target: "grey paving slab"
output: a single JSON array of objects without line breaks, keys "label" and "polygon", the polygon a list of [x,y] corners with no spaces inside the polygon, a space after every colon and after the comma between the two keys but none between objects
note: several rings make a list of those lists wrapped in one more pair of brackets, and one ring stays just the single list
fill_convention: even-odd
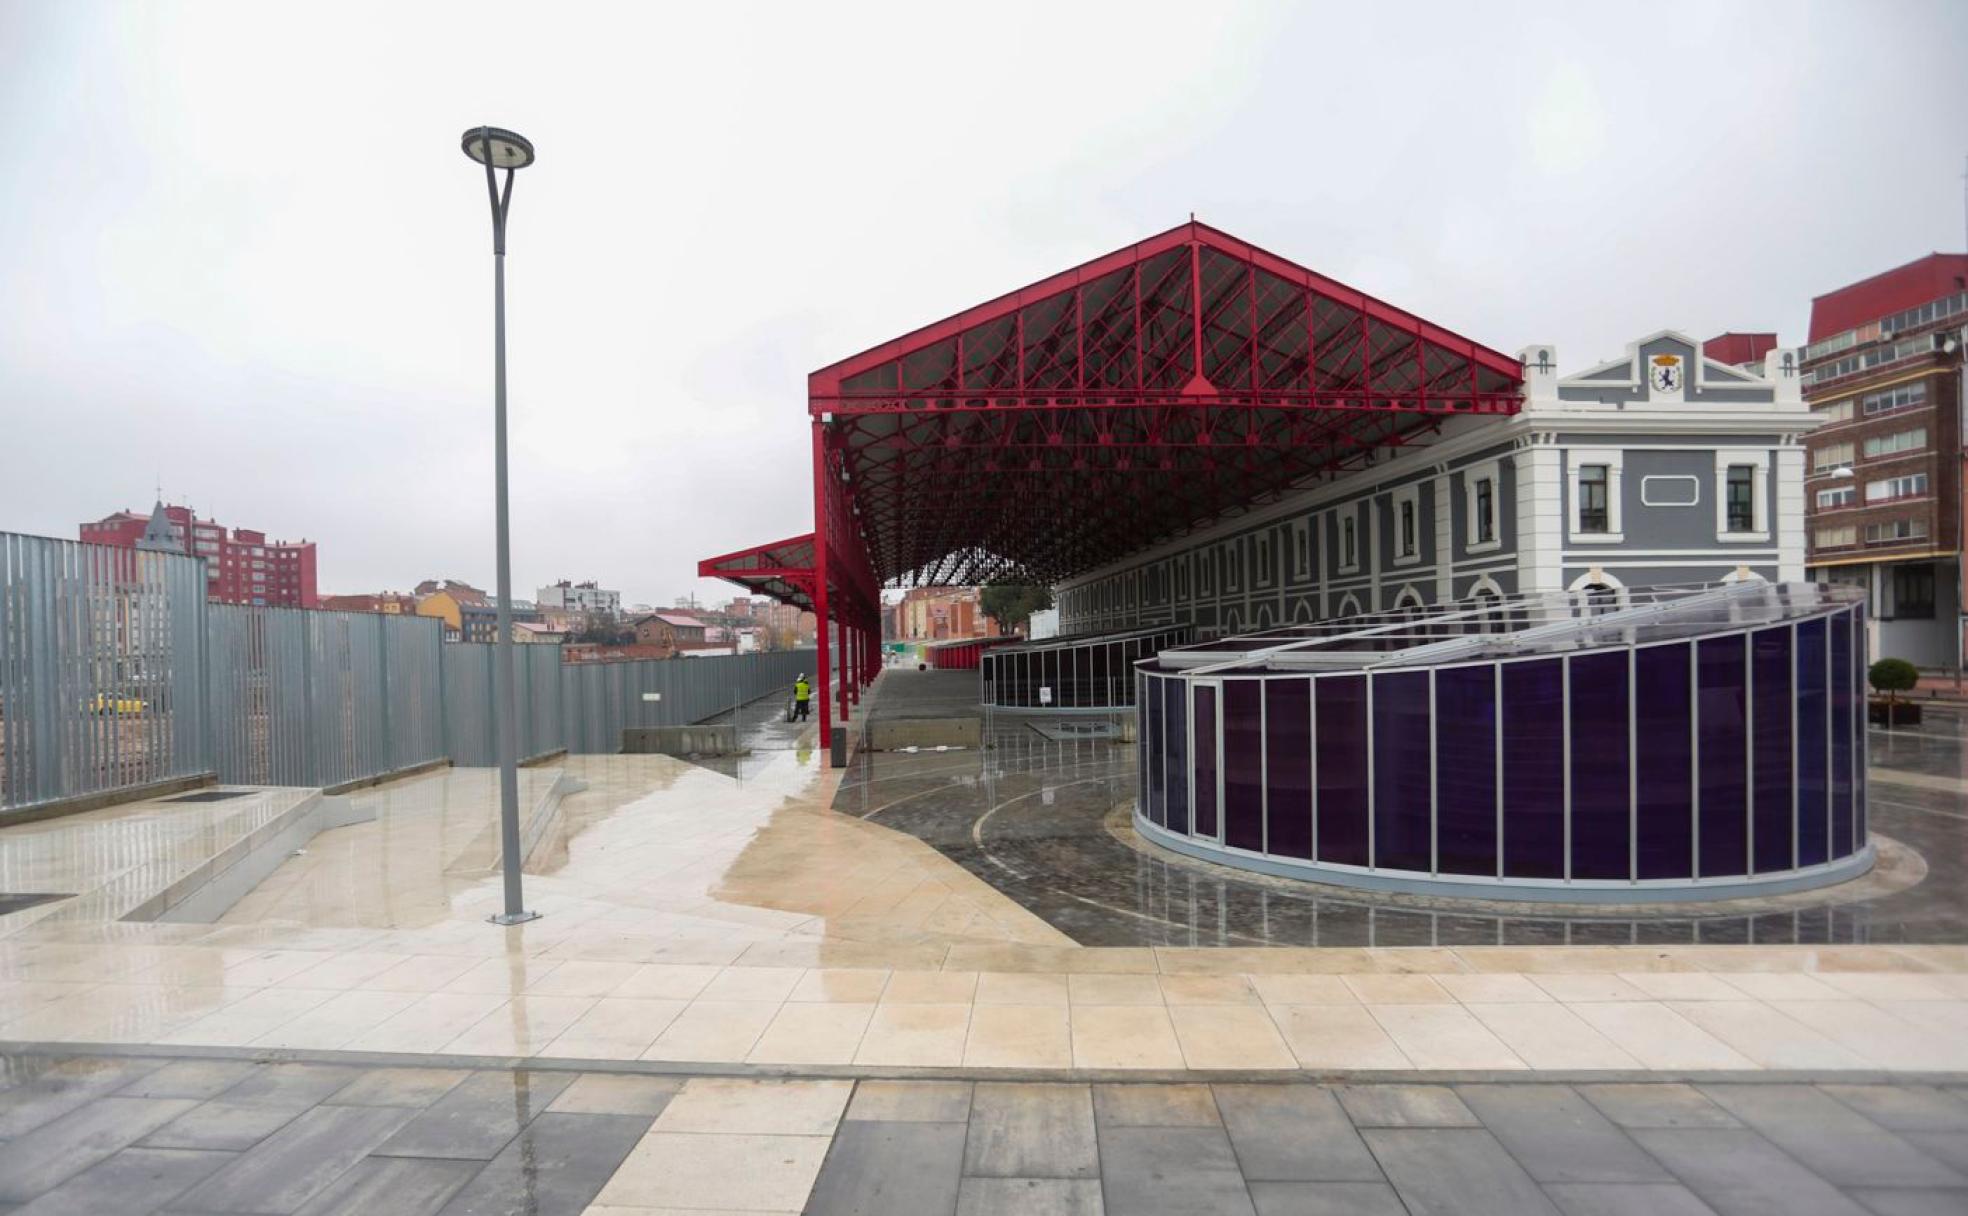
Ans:
[{"label": "grey paving slab", "polygon": [[294,1213],[394,1134],[414,1113],[401,1107],[320,1106],[309,1110],[213,1175],[179,1200],[175,1206],[191,1211],[272,1213]]},{"label": "grey paving slab", "polygon": [[0,1202],[27,1202],[91,1166],[139,1140],[196,1105],[193,1100],[100,1097],[0,1146]]},{"label": "grey paving slab", "polygon": [[158,1209],[233,1159],[234,1154],[223,1152],[128,1148],[114,1154],[14,1211],[33,1216],[128,1216]]},{"label": "grey paving slab", "polygon": [[1827,1181],[1840,1186],[1968,1186],[1967,1178],[1831,1097],[1809,1086],[1791,1085],[1702,1085],[1702,1092]]},{"label": "grey paving slab", "polygon": [[1852,1196],[1877,1216],[1959,1216],[1968,1210],[1968,1191],[1947,1189],[1860,1188],[1851,1192]]},{"label": "grey paving slab", "polygon": [[1333,1092],[1315,1085],[1272,1085],[1214,1085],[1215,1100],[1246,1181],[1383,1181],[1382,1172]]},{"label": "grey paving slab", "polygon": [[1538,1186],[1491,1134],[1479,1128],[1367,1128],[1362,1133],[1377,1160],[1413,1216],[1434,1216],[1439,1213],[1460,1216],[1527,1216],[1558,1212]]},{"label": "grey paving slab", "polygon": [[1756,1133],[1746,1128],[1634,1129],[1631,1134],[1674,1175],[1721,1216],[1860,1216],[1865,1209]]},{"label": "grey paving slab", "polygon": [[1249,1188],[1258,1216],[1407,1216],[1407,1209],[1391,1186],[1383,1182],[1302,1182],[1250,1182]]},{"label": "grey paving slab", "polygon": [[1444,1086],[1408,1085],[1374,1085],[1370,1086],[1341,1086],[1336,1092],[1350,1118],[1358,1127],[1478,1127],[1481,1123],[1452,1090]]},{"label": "grey paving slab", "polygon": [[1633,1084],[1580,1084],[1573,1088],[1614,1122],[1625,1128],[1691,1128],[1704,1127],[1737,1128],[1742,1126],[1741,1122],[1690,1085],[1675,1084],[1637,1083]]},{"label": "grey paving slab", "polygon": [[1182,1126],[1215,1127],[1222,1123],[1215,1099],[1209,1086],[1201,1084],[1105,1084],[1094,1086],[1096,1122],[1102,1125],[1151,1127],[1156,1126],[1178,1127]]},{"label": "grey paving slab", "polygon": [[446,1216],[580,1216],[650,1127],[653,1120],[646,1116],[546,1113],[539,1116],[440,1210]]},{"label": "grey paving slab", "polygon": [[355,1164],[299,1210],[295,1216],[428,1216],[437,1211],[484,1167],[481,1162],[371,1156]]},{"label": "grey paving slab", "polygon": [[1533,1178],[1544,1183],[1628,1183],[1671,1182],[1671,1176],[1621,1129],[1570,1088],[1559,1085],[1520,1084],[1459,1086],[1457,1093]]},{"label": "grey paving slab", "polygon": [[1255,1216],[1255,1210],[1226,1133],[1219,1128],[1109,1127],[1101,1129],[1101,1180],[1108,1216],[1193,1216],[1198,1213],[1226,1216]]},{"label": "grey paving slab", "polygon": [[104,1096],[163,1067],[164,1060],[135,1059],[15,1058],[10,1061],[23,1079],[0,1094],[0,1139],[17,1138],[82,1106],[97,1097]]},{"label": "grey paving slab", "polygon": [[964,1157],[965,1127],[949,1122],[881,1122],[858,1120],[840,1124],[804,1210],[810,1216],[947,1216],[956,1210]]},{"label": "grey paving slab", "polygon": [[559,1113],[648,1115],[653,1118],[661,1113],[684,1083],[680,1078],[591,1073],[582,1075],[556,1097],[546,1109]]},{"label": "grey paving slab", "polygon": [[1957,1172],[1968,1176],[1968,1133],[1949,1132],[1908,1131],[1899,1133],[1900,1137],[1931,1157],[1953,1168]]},{"label": "grey paving slab", "polygon": [[962,1173],[977,1176],[1094,1178],[1101,1174],[1090,1087],[1084,1085],[979,1083],[974,1089]]},{"label": "grey paving slab", "polygon": [[1818,1088],[1883,1127],[1896,1131],[1968,1131],[1968,1102],[1938,1087],[1919,1085],[1859,1085],[1827,1084]]},{"label": "grey paving slab", "polygon": [[1545,1192],[1567,1216],[1713,1216],[1714,1210],[1685,1187],[1677,1183],[1612,1184],[1605,1183],[1547,1184]]},{"label": "grey paving slab", "polygon": [[381,1068],[367,1071],[324,1100],[325,1104],[340,1105],[395,1106],[424,1107],[443,1097],[472,1075],[469,1070],[422,1068]]},{"label": "grey paving slab", "polygon": [[234,1085],[221,1092],[217,1097],[230,1105],[278,1106],[303,1109],[316,1105],[345,1087],[362,1074],[357,1068],[337,1065],[288,1063],[262,1066]]},{"label": "grey paving slab", "polygon": [[851,1121],[867,1120],[905,1122],[966,1122],[969,1116],[973,1088],[970,1082],[864,1080],[858,1083],[844,1117]]},{"label": "grey paving slab", "polygon": [[254,1072],[259,1066],[247,1060],[177,1060],[117,1090],[117,1096],[132,1097],[209,1099],[230,1088]]},{"label": "grey paving slab", "polygon": [[147,1147],[241,1151],[251,1148],[298,1117],[303,1111],[292,1107],[238,1106],[215,1101],[200,1104],[145,1137],[141,1143]]},{"label": "grey paving slab", "polygon": [[1105,1211],[1099,1181],[1089,1179],[987,1178],[969,1177],[961,1180],[956,1216],[1102,1216]]},{"label": "grey paving slab", "polygon": [[573,1083],[578,1074],[528,1071],[477,1072],[425,1109],[416,1113],[380,1151],[386,1155],[488,1160],[498,1155],[514,1136]]}]

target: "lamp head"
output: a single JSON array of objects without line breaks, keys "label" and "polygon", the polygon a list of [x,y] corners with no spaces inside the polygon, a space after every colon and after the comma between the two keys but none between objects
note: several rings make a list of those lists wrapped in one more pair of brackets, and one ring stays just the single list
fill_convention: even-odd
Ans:
[{"label": "lamp head", "polygon": [[512,131],[499,128],[482,126],[467,129],[461,138],[462,151],[474,161],[483,164],[490,163],[494,168],[517,169],[530,165],[535,159],[535,148],[526,138]]}]

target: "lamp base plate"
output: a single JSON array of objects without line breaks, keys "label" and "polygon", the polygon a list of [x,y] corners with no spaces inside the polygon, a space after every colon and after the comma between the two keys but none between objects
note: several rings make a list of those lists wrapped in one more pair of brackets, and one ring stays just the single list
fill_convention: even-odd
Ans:
[{"label": "lamp base plate", "polygon": [[541,914],[534,911],[522,911],[514,914],[502,913],[492,915],[487,918],[487,922],[503,926],[509,926],[523,923],[541,918]]}]

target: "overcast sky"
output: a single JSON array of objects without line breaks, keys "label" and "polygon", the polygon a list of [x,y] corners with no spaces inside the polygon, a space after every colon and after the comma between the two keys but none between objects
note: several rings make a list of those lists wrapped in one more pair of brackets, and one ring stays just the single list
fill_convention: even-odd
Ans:
[{"label": "overcast sky", "polygon": [[730,589],[694,580],[695,560],[812,526],[804,373],[926,322],[1197,217],[1501,350],[1554,341],[1569,372],[1652,330],[1772,329],[1800,342],[1812,296],[1937,249],[1961,250],[1968,121],[1968,4],[1294,5],[596,5],[0,2],[0,529],[74,537],[78,522],[165,496],[229,523],[319,541],[323,592],[401,589],[429,576],[491,584],[491,257],[483,177],[457,150],[463,128],[486,121],[529,135],[540,158],[515,184],[508,263],[516,588],[591,576],[641,602]]}]

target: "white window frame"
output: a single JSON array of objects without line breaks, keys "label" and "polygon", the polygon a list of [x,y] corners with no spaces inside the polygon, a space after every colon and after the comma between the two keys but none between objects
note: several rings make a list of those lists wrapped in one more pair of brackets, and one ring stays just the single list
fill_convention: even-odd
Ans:
[{"label": "white window frame", "polygon": [[[1492,552],[1502,547],[1501,508],[1501,461],[1493,461],[1468,466],[1462,471],[1465,503],[1465,522],[1464,551],[1471,554]],[[1490,540],[1479,540],[1478,515],[1476,487],[1479,480],[1489,480],[1491,487],[1489,515]]]},{"label": "white window frame", "polygon": [[[1624,450],[1620,449],[1571,449],[1567,465],[1568,515],[1569,540],[1575,544],[1615,544],[1624,542],[1622,511],[1623,467]],[[1588,466],[1604,466],[1607,471],[1607,532],[1584,532],[1581,526],[1580,472]]]},{"label": "white window frame", "polygon": [[1851,483],[1817,491],[1816,510],[1826,511],[1850,508],[1857,505],[1857,488]]},{"label": "white window frame", "polygon": [[[1390,520],[1393,532],[1392,555],[1392,566],[1411,566],[1420,564],[1423,557],[1421,545],[1421,517],[1419,507],[1419,483],[1392,491],[1389,497],[1390,505]],[[1402,553],[1402,510],[1405,506],[1412,515],[1414,547],[1412,552]]]},{"label": "white window frame", "polygon": [[[1715,454],[1716,516],[1716,537],[1718,541],[1747,541],[1766,542],[1770,539],[1769,494],[1770,452],[1766,449],[1718,449]],[[1746,531],[1730,531],[1728,525],[1727,480],[1730,467],[1747,465],[1752,468],[1751,492],[1754,528]]]}]

